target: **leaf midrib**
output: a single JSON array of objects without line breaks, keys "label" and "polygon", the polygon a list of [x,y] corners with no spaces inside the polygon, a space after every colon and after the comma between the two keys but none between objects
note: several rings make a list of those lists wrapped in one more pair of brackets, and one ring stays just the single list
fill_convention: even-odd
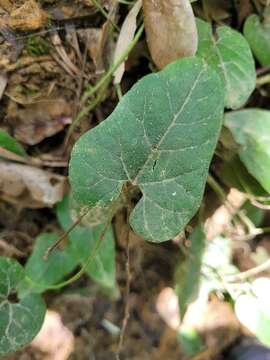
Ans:
[{"label": "leaf midrib", "polygon": [[193,92],[196,87],[199,80],[202,74],[205,70],[205,67],[203,67],[197,76],[185,99],[180,108],[178,112],[174,115],[173,120],[166,130],[157,144],[154,150],[152,147],[148,157],[143,165],[132,182],[133,185],[138,185],[138,181],[139,177],[143,174],[144,170],[152,159],[153,159],[154,154],[155,156],[159,151],[159,149],[165,139],[167,135],[175,124],[179,116],[180,116],[189,100]]}]

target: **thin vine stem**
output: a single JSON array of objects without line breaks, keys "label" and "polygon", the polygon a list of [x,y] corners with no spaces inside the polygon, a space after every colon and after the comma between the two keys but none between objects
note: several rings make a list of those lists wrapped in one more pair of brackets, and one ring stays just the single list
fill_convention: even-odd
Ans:
[{"label": "thin vine stem", "polygon": [[65,231],[63,235],[59,237],[59,239],[47,249],[44,255],[44,259],[47,260],[49,256],[61,243],[61,242],[65,240],[68,235],[72,232],[77,225],[81,223],[82,219],[87,215],[90,210],[89,208],[86,212],[85,212],[80,216],[78,218],[68,229],[69,230]]},{"label": "thin vine stem", "polygon": [[130,197],[129,190],[127,184],[123,188],[123,192],[127,209],[126,224],[127,229],[126,230],[126,260],[125,267],[126,277],[125,300],[124,319],[123,317],[122,324],[119,339],[116,355],[116,360],[120,360],[120,354],[123,347],[125,334],[129,319],[130,315],[130,291],[131,281],[130,258],[130,228],[129,219],[132,209],[132,203]]},{"label": "thin vine stem", "polygon": [[82,276],[89,265],[95,258],[97,254],[101,244],[105,236],[114,215],[114,211],[111,216],[109,216],[101,233],[98,240],[95,245],[92,252],[86,260],[86,261],[78,272],[73,276],[67,280],[57,284],[53,285],[52,285],[47,289],[54,290],[59,289],[68,285],[76,281]]},{"label": "thin vine stem", "polygon": [[[46,290],[55,290],[60,289],[76,281],[82,276],[89,265],[95,258],[102,242],[107,232],[108,228],[110,225],[113,217],[115,213],[115,208],[113,207],[111,211],[111,213],[108,217],[103,229],[93,249],[93,250],[89,256],[86,260],[86,261],[78,272],[70,278],[69,279],[54,285],[51,285],[46,288]],[[37,283],[30,278],[30,277],[26,276],[25,278],[27,282],[31,284],[32,286],[37,287],[41,285]]]}]

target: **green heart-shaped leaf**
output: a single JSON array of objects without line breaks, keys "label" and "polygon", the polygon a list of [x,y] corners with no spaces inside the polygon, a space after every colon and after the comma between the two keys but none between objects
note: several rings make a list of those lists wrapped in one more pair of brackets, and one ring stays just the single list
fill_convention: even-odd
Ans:
[{"label": "green heart-shaped leaf", "polygon": [[133,229],[145,239],[156,242],[165,241],[179,233],[196,212],[201,202],[210,163],[220,131],[224,101],[224,95],[222,83],[218,74],[199,58],[186,58],[169,65],[159,73],[148,75],[141,80],[123,97],[113,113],[102,123],[82,136],[74,146],[70,164],[70,179],[76,200],[85,206],[107,205],[119,197],[124,183],[128,182],[140,188],[143,196],[130,215],[130,223]]},{"label": "green heart-shaped leaf", "polygon": [[224,82],[226,90],[225,102],[225,106],[229,108],[236,109],[244,105],[255,88],[256,77],[255,66],[251,51],[247,42],[243,36],[238,32],[226,26],[217,27],[216,38],[212,33],[211,25],[197,18],[197,24],[199,40],[197,55],[205,59],[209,65],[217,70]]},{"label": "green heart-shaped leaf", "polygon": [[3,257],[0,257],[0,355],[2,355],[15,351],[26,344],[31,341],[41,328],[45,313],[45,305],[39,294],[29,294],[21,298],[17,301],[12,301],[12,294],[17,291],[18,284],[25,278],[24,270],[21,265],[14,260]]}]

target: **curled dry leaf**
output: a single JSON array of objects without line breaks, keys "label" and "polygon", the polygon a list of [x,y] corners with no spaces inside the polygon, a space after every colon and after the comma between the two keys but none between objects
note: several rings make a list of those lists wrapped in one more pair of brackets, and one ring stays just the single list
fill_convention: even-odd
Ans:
[{"label": "curled dry leaf", "polygon": [[158,68],[162,68],[174,60],[187,56],[191,56],[195,54],[197,49],[198,39],[195,20],[191,5],[189,0],[143,0],[144,20],[147,39],[150,52],[153,59]]},{"label": "curled dry leaf", "polygon": [[30,31],[39,29],[44,26],[48,18],[47,14],[39,7],[38,3],[34,0],[29,0],[24,2],[22,6],[19,7],[12,10],[10,14],[6,20],[8,26],[15,30],[26,31]]},{"label": "curled dry leaf", "polygon": [[81,29],[77,31],[79,38],[85,44],[89,57],[94,61],[95,69],[97,74],[104,72],[109,59],[111,50],[109,44],[108,40],[108,36],[111,24],[108,20],[101,28],[97,28]]},{"label": "curled dry leaf", "polygon": [[87,51],[89,56],[93,61],[97,69],[98,61],[99,63],[100,46],[100,42],[102,35],[102,29],[98,28],[89,28],[87,29],[79,29],[77,30],[77,34],[81,42],[85,44],[87,48]]},{"label": "curled dry leaf", "polygon": [[8,122],[14,129],[14,135],[17,140],[29,145],[34,145],[40,142],[46,138],[54,135],[62,130],[66,125],[71,123],[72,110],[70,105],[62,97],[57,99],[48,99],[26,106],[25,108],[15,107],[10,108],[7,117]]},{"label": "curled dry leaf", "polygon": [[0,198],[13,203],[17,203],[21,206],[32,208],[50,207],[62,200],[64,194],[66,183],[66,178],[31,166],[7,162],[5,161],[0,161]]},{"label": "curled dry leaf", "polygon": [[[142,5],[142,0],[138,0],[128,14],[121,28],[121,29],[116,46],[114,57],[114,62],[116,62],[124,52],[131,42],[134,36],[136,29],[136,19]],[[115,85],[120,83],[125,70],[125,63],[123,62],[114,73],[114,81]]]}]

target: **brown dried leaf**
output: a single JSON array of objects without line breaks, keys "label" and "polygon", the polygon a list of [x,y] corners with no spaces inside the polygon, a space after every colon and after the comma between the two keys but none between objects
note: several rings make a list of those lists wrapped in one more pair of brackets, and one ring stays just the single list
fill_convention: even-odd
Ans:
[{"label": "brown dried leaf", "polygon": [[12,203],[17,203],[19,206],[33,208],[51,207],[58,202],[62,200],[66,185],[66,177],[51,173],[35,167],[14,163],[4,161],[0,161],[0,197],[3,199]]},{"label": "brown dried leaf", "polygon": [[100,40],[102,36],[102,29],[98,28],[90,28],[88,29],[81,29],[77,30],[77,34],[81,42],[84,42],[87,47],[87,51],[89,56],[93,61],[97,69],[100,51]]},{"label": "brown dried leaf", "polygon": [[10,15],[7,20],[7,25],[13,29],[23,31],[27,31],[36,30],[44,26],[48,18],[47,14],[41,9],[35,0],[26,0],[22,6],[11,11]]},{"label": "brown dried leaf", "polygon": [[112,51],[111,46],[112,43],[109,40],[111,32],[112,23],[114,23],[117,15],[118,6],[118,2],[116,1],[112,1],[109,7],[108,15],[108,19],[107,20],[103,25],[101,29],[101,34],[99,40],[98,46],[98,50],[96,56],[96,73],[99,74],[103,73],[110,64]]},{"label": "brown dried leaf", "polygon": [[162,68],[171,62],[179,58],[196,54],[198,40],[197,31],[193,11],[189,0],[143,0],[144,20],[147,40],[151,55],[158,68]]},{"label": "brown dried leaf", "polygon": [[0,7],[4,9],[6,11],[10,12],[12,10],[13,6],[12,2],[9,0],[0,0]]},{"label": "brown dried leaf", "polygon": [[[124,52],[129,45],[132,41],[136,30],[136,22],[137,16],[141,8],[142,4],[142,0],[137,0],[137,1],[130,11],[126,17],[121,29],[116,46],[114,57],[114,62],[116,62]],[[125,70],[125,63],[123,62],[114,73],[114,83],[118,84],[120,83]]]},{"label": "brown dried leaf", "polygon": [[51,52],[51,56],[66,70],[69,75],[75,77],[75,76],[79,76],[81,72],[79,68],[72,62],[63,45],[60,37],[57,32],[55,32],[51,34],[51,39],[52,43],[55,47],[56,52],[59,56],[59,59],[54,52]]},{"label": "brown dried leaf", "polygon": [[14,129],[14,136],[20,141],[29,145],[34,145],[46,138],[54,135],[62,130],[66,125],[71,123],[72,109],[70,105],[64,99],[60,98],[55,100],[50,99],[44,100],[27,106],[23,109],[19,107],[14,108],[10,107],[7,117],[7,119]]}]

